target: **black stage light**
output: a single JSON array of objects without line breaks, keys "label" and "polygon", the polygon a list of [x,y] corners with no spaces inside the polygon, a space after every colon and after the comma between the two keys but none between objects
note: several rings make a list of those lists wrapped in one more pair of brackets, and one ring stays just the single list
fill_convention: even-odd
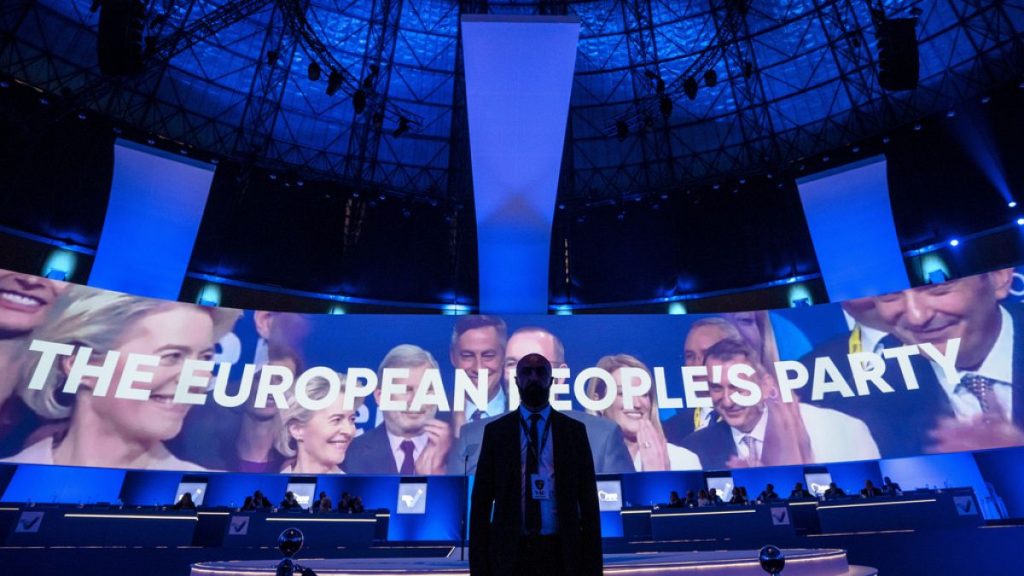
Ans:
[{"label": "black stage light", "polygon": [[895,18],[891,19],[882,17],[877,24],[878,58],[878,84],[884,89],[892,91],[912,90],[918,85],[920,69],[919,48],[916,33],[917,18]]},{"label": "black stage light", "polygon": [[277,62],[279,58],[279,52],[276,50],[268,50],[266,53],[266,61],[269,66],[274,66]]},{"label": "black stage light", "polygon": [[698,93],[699,87],[697,80],[693,76],[686,78],[683,84],[683,88],[686,95],[691,101],[696,99]]},{"label": "black stage light", "polygon": [[624,141],[628,137],[629,133],[629,126],[627,122],[623,120],[616,121],[616,135],[619,141]]},{"label": "black stage light", "polygon": [[709,88],[715,87],[717,85],[718,79],[716,71],[714,69],[710,69],[705,72],[703,77],[705,86]]},{"label": "black stage light", "polygon": [[337,70],[332,70],[328,77],[328,84],[326,92],[327,96],[332,96],[340,90],[344,78],[342,73]]},{"label": "black stage light", "polygon": [[780,574],[783,570],[785,565],[785,555],[780,549],[772,545],[766,545],[760,550],[759,557],[760,564],[763,570],[773,576]]},{"label": "black stage light", "polygon": [[147,16],[145,3],[141,0],[104,0],[99,6],[100,13],[96,46],[98,63],[101,73],[109,76],[134,75],[142,72],[144,61],[144,32]]},{"label": "black stage light", "polygon": [[352,103],[356,114],[361,115],[365,110],[367,102],[367,93],[362,89],[357,89],[352,96]]},{"label": "black stage light", "polygon": [[398,125],[395,129],[392,134],[393,137],[396,138],[400,137],[408,131],[410,127],[410,123],[409,119],[400,115]]},{"label": "black stage light", "polygon": [[661,96],[660,98],[659,105],[660,111],[663,117],[663,118],[667,119],[671,116],[673,109],[674,104],[671,98],[667,96]]},{"label": "black stage light", "polygon": [[293,561],[289,558],[284,558],[277,566],[275,576],[292,576],[294,569],[294,565]]},{"label": "black stage light", "polygon": [[320,66],[317,62],[313,61],[308,65],[307,74],[310,81],[317,81],[320,79],[322,70]]}]

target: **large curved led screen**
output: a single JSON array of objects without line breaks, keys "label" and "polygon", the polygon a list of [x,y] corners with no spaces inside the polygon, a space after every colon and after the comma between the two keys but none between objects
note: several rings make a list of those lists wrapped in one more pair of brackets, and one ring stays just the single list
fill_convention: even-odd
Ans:
[{"label": "large curved led screen", "polygon": [[848,461],[1023,445],[1024,314],[1018,305],[1021,280],[1010,268],[981,275],[843,303],[721,315],[480,316],[318,315],[223,309],[141,298],[0,270],[0,451],[4,462],[124,468],[310,474],[473,474],[485,424],[519,405],[513,367],[526,353],[541,353],[554,365],[553,406],[584,422],[598,473],[710,469]]}]

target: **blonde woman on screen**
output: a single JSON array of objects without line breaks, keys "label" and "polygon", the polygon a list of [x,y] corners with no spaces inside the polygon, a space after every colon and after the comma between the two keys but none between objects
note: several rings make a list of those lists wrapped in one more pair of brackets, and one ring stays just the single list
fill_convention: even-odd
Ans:
[{"label": "blonde woman on screen", "polygon": [[[293,391],[289,390],[287,397],[289,407],[281,412],[281,421],[283,425],[275,446],[278,451],[290,459],[281,472],[289,474],[342,474],[341,465],[351,442],[358,432],[355,425],[356,415],[363,398],[357,398],[350,409],[345,409],[346,381],[344,374],[338,373],[341,384],[337,396],[331,404],[323,409],[315,411],[305,408],[298,404]],[[327,397],[331,389],[331,384],[325,377],[313,377],[306,387],[307,396],[314,401],[322,400]]]},{"label": "blonde woman on screen", "polygon": [[[42,390],[21,390],[24,402],[44,419],[64,421],[64,425],[52,427],[56,432],[36,441],[8,461],[12,462],[143,469],[202,470],[199,466],[176,458],[163,444],[179,433],[190,405],[172,402],[185,360],[212,360],[216,341],[232,329],[240,313],[232,310],[142,298],[121,294],[96,291],[70,301],[54,321],[36,332],[34,338],[92,348],[91,364],[101,364],[110,351],[120,352],[108,390],[102,396],[94,394],[97,383],[96,377],[85,377],[74,396],[61,392],[75,359],[63,355],[54,363]],[[142,370],[153,375],[149,382],[134,382],[133,389],[149,391],[148,400],[116,398],[114,394],[129,357],[132,353],[153,356],[160,360],[156,367],[145,366]]]},{"label": "blonde woman on screen", "polygon": [[[604,356],[597,362],[597,367],[609,372],[616,383],[617,392],[614,401],[608,408],[597,414],[618,424],[637,471],[688,470],[698,470],[702,468],[698,456],[689,450],[667,442],[663,432],[653,387],[646,395],[633,398],[633,408],[627,409],[622,398],[623,368],[634,368],[642,370],[650,376],[650,371],[639,359],[627,354]],[[599,378],[593,378],[587,384],[587,395],[594,400],[604,398],[606,391],[606,383]]]}]

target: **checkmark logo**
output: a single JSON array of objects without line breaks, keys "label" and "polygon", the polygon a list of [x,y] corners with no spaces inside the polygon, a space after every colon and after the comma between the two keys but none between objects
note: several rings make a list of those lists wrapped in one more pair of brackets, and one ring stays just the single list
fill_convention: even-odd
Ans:
[{"label": "checkmark logo", "polygon": [[37,517],[30,520],[31,521],[23,520],[21,522],[22,528],[27,530],[31,528],[37,524],[42,518]]},{"label": "checkmark logo", "polygon": [[959,515],[965,516],[977,514],[976,507],[973,499],[969,496],[959,496],[954,498],[954,505],[955,505]]},{"label": "checkmark logo", "polygon": [[787,509],[783,507],[777,507],[770,510],[773,525],[786,525],[790,524],[790,522]]},{"label": "checkmark logo", "polygon": [[18,520],[15,530],[16,532],[27,533],[36,533],[39,531],[44,512],[22,512]]},{"label": "checkmark logo", "polygon": [[233,516],[229,522],[229,535],[246,535],[249,523],[249,518],[244,516]]}]

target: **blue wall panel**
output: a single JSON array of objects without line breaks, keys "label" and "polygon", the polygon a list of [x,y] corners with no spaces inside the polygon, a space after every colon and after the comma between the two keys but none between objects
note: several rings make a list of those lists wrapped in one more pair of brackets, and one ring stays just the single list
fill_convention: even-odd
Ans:
[{"label": "blue wall panel", "polygon": [[4,493],[3,500],[9,502],[59,503],[86,504],[105,502],[114,504],[118,502],[125,474],[125,470],[24,464],[19,465]]}]

